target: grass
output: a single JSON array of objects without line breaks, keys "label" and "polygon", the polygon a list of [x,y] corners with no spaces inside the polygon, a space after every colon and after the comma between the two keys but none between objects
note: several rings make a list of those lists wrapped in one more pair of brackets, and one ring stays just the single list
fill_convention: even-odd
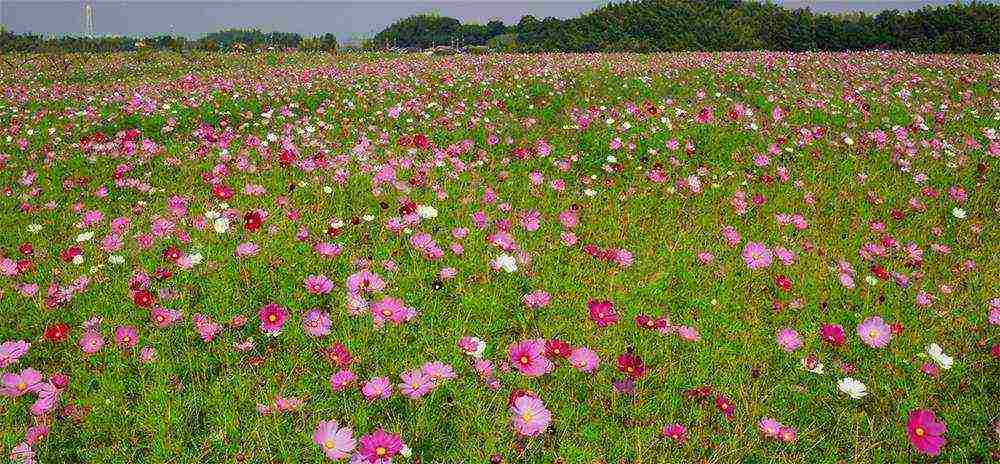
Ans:
[{"label": "grass", "polygon": [[[33,446],[40,462],[323,462],[312,435],[318,421],[334,419],[363,436],[380,427],[400,436],[413,452],[404,462],[628,462],[988,462],[997,458],[998,327],[988,324],[988,301],[1000,296],[996,152],[998,61],[988,56],[925,56],[876,52],[845,54],[498,55],[442,57],[367,55],[230,55],[210,61],[182,60],[170,54],[101,56],[85,63],[86,81],[62,76],[40,59],[26,71],[4,70],[5,96],[0,102],[1,187],[0,257],[31,260],[33,269],[0,278],[0,340],[29,340],[30,351],[7,371],[31,368],[70,379],[54,410],[36,418],[29,411],[34,395],[0,398],[0,447],[11,451],[34,423],[49,426],[48,436]],[[421,399],[365,400],[357,388],[333,392],[328,379],[335,370],[322,351],[336,341],[348,347],[359,382],[382,375],[399,384],[399,374],[435,360],[450,364],[458,374]],[[602,363],[593,373],[581,373],[560,360],[552,373],[535,378],[501,370],[508,345],[529,338],[556,338],[597,351]],[[416,319],[399,326],[373,327],[372,316],[347,313],[345,281],[363,259],[388,283],[383,293],[419,310]],[[517,389],[534,391],[553,415],[550,427],[537,437],[517,437],[510,424],[509,397]],[[511,273],[489,269],[500,250],[487,242],[497,224],[480,231],[471,220],[477,211],[512,222],[511,235],[530,258]],[[928,407],[947,425],[946,444],[938,458],[920,456],[907,439],[907,414]],[[130,278],[166,268],[173,275],[150,281],[160,305],[183,313],[177,324],[160,330],[131,298]],[[235,217],[227,233],[194,227],[207,211],[221,209],[203,176],[225,164]],[[739,254],[748,240],[795,251],[795,264],[750,271]],[[489,388],[456,344],[465,335],[481,337],[497,370],[498,389]],[[876,315],[904,327],[883,350],[864,346],[853,328]],[[397,234],[384,227],[404,200],[436,208],[438,215]],[[635,352],[648,368],[630,395],[615,390],[617,356]],[[664,316],[701,334],[696,343],[638,327],[632,319],[641,314]],[[869,262],[858,251],[885,235],[923,250],[922,265],[910,264],[902,248]],[[292,314],[278,337],[262,336],[256,311],[269,302],[281,303]],[[304,158],[323,152],[331,166],[309,171],[277,161],[285,136]],[[610,298],[621,315],[618,323],[601,329],[588,319],[587,302]],[[323,308],[333,320],[329,335],[312,339],[302,329],[302,316],[311,308]],[[76,345],[91,317],[100,317],[104,348],[88,356]],[[792,444],[762,437],[757,422],[770,416],[798,431]],[[44,298],[51,283],[65,286],[85,275],[87,288],[51,309]],[[625,268],[586,254],[587,244],[630,250],[635,261]],[[932,341],[956,360],[934,378],[920,370]],[[131,219],[120,251],[106,251],[100,245],[117,216]],[[433,262],[410,245],[409,236],[429,232],[445,254]],[[395,162],[401,189],[386,185],[373,195],[372,169]],[[301,410],[263,415],[255,409],[279,396],[303,398]],[[213,341],[202,342],[190,319],[198,312],[225,326]],[[559,213],[578,208],[577,245],[563,245]],[[869,395],[856,401],[837,390],[836,382],[847,375],[866,383]],[[329,295],[309,294],[302,282],[309,275],[327,275],[337,285]],[[205,258],[186,270],[162,256],[168,245]],[[834,348],[818,337],[823,323],[843,324],[846,346]],[[138,327],[139,342],[133,349],[117,347],[112,338],[116,326]],[[138,247],[156,218],[170,218],[175,232]],[[800,333],[804,346],[788,354],[774,340],[785,326]],[[831,269],[840,259],[852,264],[856,289],[845,288]],[[399,146],[399,139],[417,134],[450,154]],[[871,276],[875,262],[910,279],[907,287]],[[521,297],[538,289],[552,295],[548,307],[527,310]],[[242,217],[253,208],[268,211],[261,231],[245,230]],[[737,191],[766,199],[739,215],[731,203]],[[688,441],[676,444],[659,433],[670,422],[686,425]],[[115,143],[85,154],[78,142],[99,132]],[[320,240],[344,245],[341,256],[322,259],[312,248]],[[87,230],[81,265],[59,258]],[[128,99],[137,92],[155,105],[150,113],[127,113]],[[515,158],[516,149],[533,149],[542,139],[553,147],[548,157]],[[533,233],[519,226],[519,213],[539,210],[542,226]],[[69,341],[44,340],[47,326],[69,323]],[[809,226],[801,230],[775,221],[776,213],[801,214]],[[128,129],[154,144],[123,154]],[[201,123],[232,137],[228,145],[195,133]],[[825,364],[824,374],[807,373],[799,364],[809,354]],[[240,258],[233,251],[243,241],[259,244],[259,255]],[[170,213],[167,200],[175,195],[187,199],[186,215]],[[727,246],[720,231],[728,225],[740,231],[741,244]],[[714,405],[717,394],[731,400],[735,413],[727,419]],[[705,402],[691,399],[685,392],[705,385],[714,392]],[[84,210],[104,213],[96,225],[81,227]],[[115,185],[115,168],[129,164],[128,185]],[[735,121],[726,114],[739,102],[753,111]],[[678,183],[694,174],[704,188],[696,193]],[[969,198],[961,203],[949,197],[949,187],[962,187]],[[929,307],[915,305],[918,290],[935,296]],[[154,362],[139,362],[142,346],[156,349]],[[584,130],[575,117],[591,109],[594,118]],[[666,182],[649,180],[653,166],[663,166]],[[789,292],[774,284],[779,273],[793,282]],[[335,220],[347,222],[337,237],[326,233]],[[234,346],[250,337],[256,347],[243,353]],[[702,108],[712,108],[712,122],[695,120]],[[33,297],[18,289],[29,282],[41,286]],[[894,135],[894,126],[913,127],[902,141]],[[244,194],[246,183],[264,187],[261,195]],[[24,172],[38,173],[32,185],[18,183]],[[753,161],[776,146],[766,167]],[[257,167],[252,171],[237,168],[240,155]],[[876,129],[888,134],[884,145],[870,139]],[[544,185],[530,185],[533,170],[544,175]],[[450,280],[438,276],[444,266],[458,271]],[[471,230],[463,240],[450,235],[460,226]],[[238,315],[250,319],[242,328],[228,323]],[[776,105],[788,114],[778,122],[771,115]],[[453,241],[464,245],[460,256],[447,249]],[[715,256],[707,265],[697,260],[704,250]],[[786,167],[790,180],[778,180],[777,166]],[[885,222],[885,233],[871,231],[871,222]],[[22,242],[34,246],[30,256],[17,251]],[[405,108],[398,119],[387,115],[397,104]],[[252,135],[270,149],[250,148]],[[372,148],[354,150],[362,139],[372,140]]]}]

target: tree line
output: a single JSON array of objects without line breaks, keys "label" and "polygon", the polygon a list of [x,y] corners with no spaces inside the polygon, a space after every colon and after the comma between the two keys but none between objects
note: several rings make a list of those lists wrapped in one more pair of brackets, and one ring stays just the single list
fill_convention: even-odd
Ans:
[{"label": "tree line", "polygon": [[568,19],[524,17],[515,25],[507,26],[497,20],[484,25],[460,23],[457,19],[430,15],[416,15],[398,21],[376,35],[370,43],[375,48],[488,45],[495,49],[528,52],[577,52],[626,51],[630,52],[768,50],[795,51],[819,50],[834,51],[885,49],[939,53],[994,53],[1000,51],[1000,5],[978,2],[924,8],[906,12],[887,10],[873,15],[861,12],[844,14],[815,13],[808,9],[789,9],[770,3],[735,0],[637,0],[611,4],[575,18]]},{"label": "tree line", "polygon": [[109,36],[95,37],[68,36],[54,37],[45,37],[34,34],[16,34],[6,30],[0,30],[0,50],[7,52],[41,52],[54,51],[80,53],[97,53],[127,51],[136,51],[146,49],[157,50],[190,51],[194,50],[209,51],[232,51],[274,48],[279,49],[294,48],[315,51],[335,51],[338,46],[336,35],[329,33],[315,37],[303,37],[297,33],[279,32],[265,32],[255,29],[229,29],[208,34],[198,39],[190,39],[181,36],[161,35],[142,37]]}]

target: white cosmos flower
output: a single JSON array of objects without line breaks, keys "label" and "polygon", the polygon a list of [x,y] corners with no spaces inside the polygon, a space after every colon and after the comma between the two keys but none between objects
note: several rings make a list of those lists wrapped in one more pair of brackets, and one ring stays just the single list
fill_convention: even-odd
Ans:
[{"label": "white cosmos flower", "polygon": [[119,255],[111,255],[108,257],[108,261],[110,264],[117,265],[123,264],[125,261],[124,257]]},{"label": "white cosmos flower", "polygon": [[84,262],[84,258],[83,255],[77,255],[73,257],[72,262],[73,264],[78,265],[82,264]]},{"label": "white cosmos flower", "polygon": [[209,210],[204,213],[205,218],[208,220],[214,221],[215,219],[219,218],[221,214],[217,211],[213,210]]},{"label": "white cosmos flower", "polygon": [[42,226],[38,224],[30,224],[27,230],[32,233],[37,233],[41,231],[42,230]]},{"label": "white cosmos flower", "polygon": [[224,217],[220,217],[214,220],[213,227],[216,233],[221,234],[226,233],[229,229],[229,222],[228,218]]},{"label": "white cosmos flower", "polygon": [[94,237],[94,233],[93,231],[89,231],[80,234],[76,236],[76,242],[79,243],[85,242],[90,240]]},{"label": "white cosmos flower", "polygon": [[926,352],[941,368],[946,370],[951,368],[954,361],[952,357],[945,354],[940,346],[936,343],[933,343],[926,347]]},{"label": "white cosmos flower", "polygon": [[866,385],[855,379],[850,377],[846,377],[837,382],[838,389],[849,396],[853,399],[858,399],[862,398],[868,394],[868,391]]},{"label": "white cosmos flower", "polygon": [[955,218],[960,219],[964,219],[966,216],[966,212],[963,208],[956,207],[952,209],[952,214]]},{"label": "white cosmos flower", "polygon": [[497,269],[502,269],[508,273],[515,273],[518,269],[516,260],[513,256],[506,254],[502,254],[494,259],[492,263],[493,267]]},{"label": "white cosmos flower", "polygon": [[433,207],[428,205],[419,205],[416,211],[419,216],[423,219],[429,219],[436,218],[439,212]]}]

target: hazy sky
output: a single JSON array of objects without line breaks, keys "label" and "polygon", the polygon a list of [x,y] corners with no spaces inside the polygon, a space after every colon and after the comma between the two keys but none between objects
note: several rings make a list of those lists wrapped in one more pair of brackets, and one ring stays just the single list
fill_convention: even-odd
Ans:
[{"label": "hazy sky", "polygon": [[[490,0],[356,0],[350,1],[292,0],[91,0],[95,33],[99,35],[144,35],[170,32],[196,37],[207,32],[233,27],[288,31],[310,36],[333,31],[341,40],[373,34],[398,19],[416,13],[432,11],[464,21],[485,22],[497,18],[508,24],[516,23],[521,16],[528,14],[541,18],[551,16],[560,18],[571,17],[598,7],[607,2],[598,0],[514,1]],[[0,21],[8,30],[49,35],[80,34],[82,30],[84,0],[0,0]],[[842,1],[775,0],[780,4],[796,8],[806,6],[815,11],[878,11],[884,9],[908,10],[928,5],[952,4],[952,0]]]}]

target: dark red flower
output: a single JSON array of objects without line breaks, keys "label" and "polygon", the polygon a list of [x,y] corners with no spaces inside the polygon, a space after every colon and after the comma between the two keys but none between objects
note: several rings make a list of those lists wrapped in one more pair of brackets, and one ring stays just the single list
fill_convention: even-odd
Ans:
[{"label": "dark red flower", "polygon": [[572,350],[571,345],[564,341],[556,339],[551,339],[546,341],[545,346],[545,355],[550,358],[565,358],[569,356]]},{"label": "dark red flower", "polygon": [[345,368],[352,362],[353,358],[346,346],[339,342],[336,342],[326,349],[325,353],[330,362],[336,366],[341,368]]},{"label": "dark red flower", "polygon": [[68,324],[64,323],[59,323],[47,327],[44,332],[44,339],[51,342],[62,342],[68,339],[70,328]]},{"label": "dark red flower", "polygon": [[618,370],[636,379],[642,378],[645,374],[646,370],[643,361],[636,355],[629,353],[622,353],[617,359]]},{"label": "dark red flower", "polygon": [[248,211],[244,216],[244,226],[247,230],[251,232],[255,232],[261,228],[263,220],[261,214],[257,211]]},{"label": "dark red flower", "polygon": [[175,246],[171,245],[164,249],[162,255],[165,260],[172,263],[177,261],[182,255],[180,250]]},{"label": "dark red flower", "polygon": [[722,412],[725,417],[731,417],[734,411],[734,407],[729,399],[724,395],[719,394],[716,398],[716,407]]},{"label": "dark red flower", "polygon": [[774,277],[775,285],[785,291],[791,291],[792,287],[792,283],[790,279],[786,276],[781,274]]},{"label": "dark red flower", "polygon": [[227,185],[220,183],[213,185],[211,189],[213,196],[220,200],[229,200],[233,195],[233,190]]},{"label": "dark red flower", "polygon": [[151,292],[144,289],[140,289],[133,292],[132,297],[134,304],[140,307],[146,308],[151,307],[155,303],[155,299]]}]

